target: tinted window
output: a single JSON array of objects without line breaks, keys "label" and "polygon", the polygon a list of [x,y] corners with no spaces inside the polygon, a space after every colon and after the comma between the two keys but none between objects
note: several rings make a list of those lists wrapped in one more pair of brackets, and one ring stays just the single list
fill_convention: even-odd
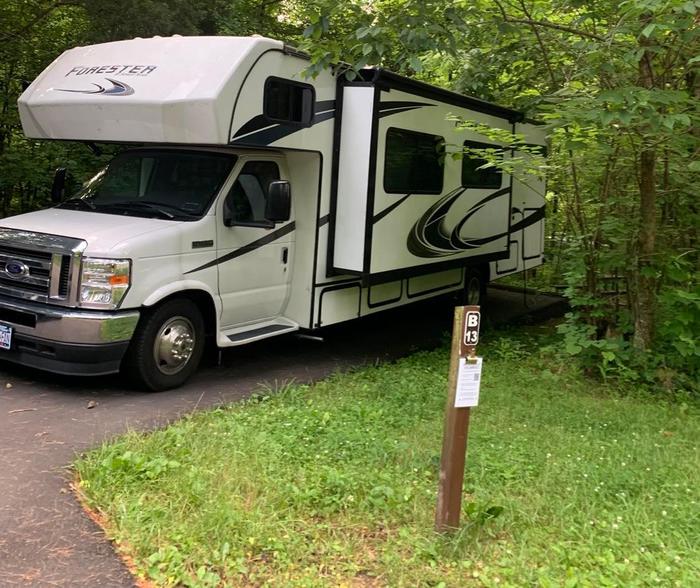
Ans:
[{"label": "tinted window", "polygon": [[[500,169],[493,167],[482,169],[477,169],[486,164],[488,160],[481,158],[464,154],[462,161],[462,186],[468,188],[500,188],[502,181],[502,173]],[[499,146],[482,143],[468,141],[464,143],[464,148],[479,149],[495,149],[501,151]]]},{"label": "tinted window", "polygon": [[386,140],[384,174],[384,188],[387,193],[412,193],[437,194],[442,193],[444,164],[444,139],[438,136],[394,128],[387,130]]},{"label": "tinted window", "polygon": [[270,183],[280,179],[279,168],[275,162],[267,161],[253,161],[245,164],[225,200],[225,217],[230,216],[236,223],[253,223],[265,220],[265,213],[267,196]]},{"label": "tinted window", "polygon": [[270,119],[304,125],[310,125],[313,119],[314,95],[313,87],[309,85],[270,77],[265,84],[264,107],[264,114]]},{"label": "tinted window", "polygon": [[108,197],[114,196],[116,197],[127,196],[138,193],[138,196],[142,196],[143,187],[146,183],[140,181],[142,176],[141,168],[148,160],[149,164],[154,159],[150,157],[124,157],[113,161],[109,167],[109,172],[105,177],[100,188],[99,193],[106,201]]}]

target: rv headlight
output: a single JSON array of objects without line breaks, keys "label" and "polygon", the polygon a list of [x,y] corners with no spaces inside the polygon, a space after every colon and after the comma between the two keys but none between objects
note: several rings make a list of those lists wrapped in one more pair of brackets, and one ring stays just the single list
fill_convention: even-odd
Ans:
[{"label": "rv headlight", "polygon": [[130,273],[131,259],[112,259],[84,258],[82,263],[80,279],[80,305],[84,307],[106,309],[114,309],[119,306],[130,285]]}]

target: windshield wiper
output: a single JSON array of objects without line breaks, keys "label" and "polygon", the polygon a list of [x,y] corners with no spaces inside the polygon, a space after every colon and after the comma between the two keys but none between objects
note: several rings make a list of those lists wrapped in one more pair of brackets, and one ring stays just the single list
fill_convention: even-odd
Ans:
[{"label": "windshield wiper", "polygon": [[106,209],[115,208],[124,210],[137,209],[146,209],[155,212],[168,219],[172,219],[176,217],[171,213],[163,209],[158,205],[149,202],[139,201],[124,201],[120,202],[114,202],[100,206],[101,209]]},{"label": "windshield wiper", "polygon": [[71,198],[58,205],[57,208],[75,208],[73,207],[82,208],[88,210],[95,211],[96,207],[94,203],[87,199],[79,198]]},{"label": "windshield wiper", "polygon": [[197,213],[190,212],[172,204],[147,200],[138,200],[138,202],[145,204],[160,207],[164,207],[176,211],[177,214],[181,214],[191,218],[194,217],[198,217]]}]

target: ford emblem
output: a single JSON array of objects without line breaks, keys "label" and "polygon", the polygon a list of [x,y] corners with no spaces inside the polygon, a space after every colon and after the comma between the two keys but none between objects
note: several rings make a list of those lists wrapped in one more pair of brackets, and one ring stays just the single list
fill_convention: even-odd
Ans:
[{"label": "ford emblem", "polygon": [[19,278],[24,277],[29,275],[30,268],[24,263],[20,261],[15,260],[11,260],[6,263],[5,268],[5,273],[14,278]]}]

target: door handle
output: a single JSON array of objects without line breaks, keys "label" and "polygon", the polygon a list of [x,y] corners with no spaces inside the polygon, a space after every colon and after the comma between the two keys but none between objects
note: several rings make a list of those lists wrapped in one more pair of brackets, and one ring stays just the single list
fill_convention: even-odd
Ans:
[{"label": "door handle", "polygon": [[288,247],[283,247],[282,252],[281,260],[283,264],[287,264],[288,260]]}]

